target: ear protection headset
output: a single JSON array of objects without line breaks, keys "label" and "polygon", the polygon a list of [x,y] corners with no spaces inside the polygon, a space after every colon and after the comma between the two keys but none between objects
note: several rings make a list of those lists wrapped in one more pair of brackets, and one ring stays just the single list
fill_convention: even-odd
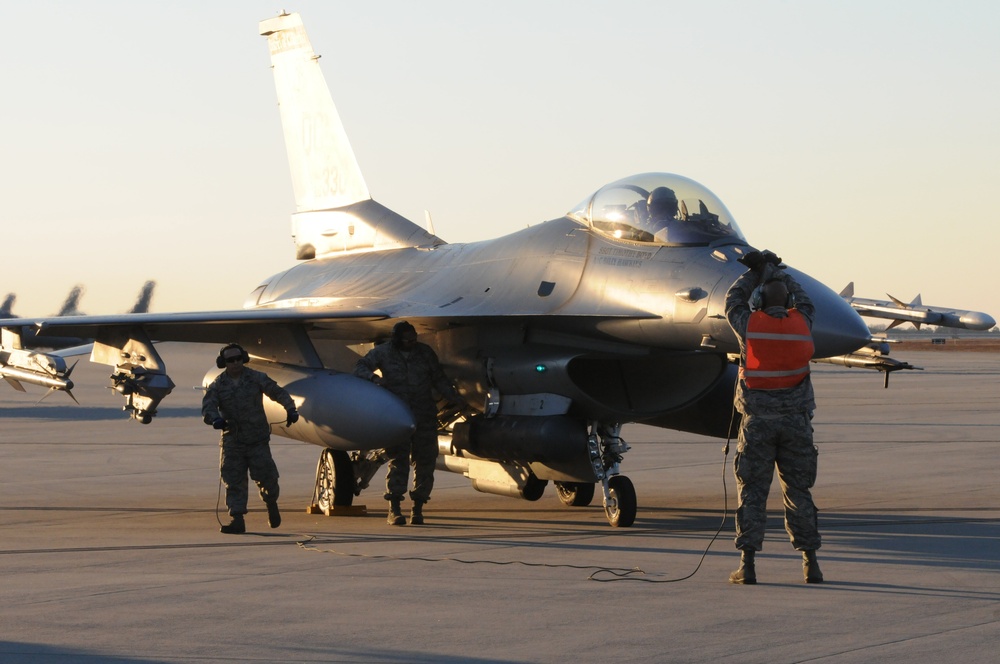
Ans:
[{"label": "ear protection headset", "polygon": [[[767,283],[778,281],[783,281],[780,279],[772,279],[767,282],[760,285],[752,291],[749,300],[749,304],[752,310],[756,311],[764,309],[763,298],[763,290]],[[794,308],[795,304],[794,294],[789,291],[784,304],[784,309],[789,309]]]},{"label": "ear protection headset", "polygon": [[216,359],[216,367],[223,370],[226,366],[226,361],[224,357],[224,353],[229,350],[237,349],[241,352],[241,356],[244,363],[249,362],[250,358],[248,352],[243,347],[236,343],[231,343],[221,349]]}]

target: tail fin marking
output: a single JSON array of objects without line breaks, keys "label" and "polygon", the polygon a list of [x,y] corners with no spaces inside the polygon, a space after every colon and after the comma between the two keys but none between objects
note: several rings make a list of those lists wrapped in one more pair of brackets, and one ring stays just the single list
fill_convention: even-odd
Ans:
[{"label": "tail fin marking", "polygon": [[371,197],[299,15],[283,14],[260,22],[260,35],[267,36],[296,203],[297,212],[292,217],[292,230],[296,247],[296,257],[303,260],[345,252],[445,244],[442,240],[418,225],[373,201]]}]

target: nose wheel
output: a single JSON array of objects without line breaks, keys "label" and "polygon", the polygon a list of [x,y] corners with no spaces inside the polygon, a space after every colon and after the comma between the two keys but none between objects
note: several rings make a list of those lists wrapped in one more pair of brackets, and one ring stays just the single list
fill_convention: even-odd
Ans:
[{"label": "nose wheel", "polygon": [[633,525],[637,512],[637,498],[633,483],[627,476],[618,475],[608,479],[604,510],[609,523],[613,527],[629,527]]}]

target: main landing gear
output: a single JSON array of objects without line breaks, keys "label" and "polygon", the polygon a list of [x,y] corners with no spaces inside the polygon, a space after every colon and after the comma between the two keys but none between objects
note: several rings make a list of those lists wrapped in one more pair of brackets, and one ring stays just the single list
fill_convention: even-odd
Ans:
[{"label": "main landing gear", "polygon": [[321,453],[317,466],[314,491],[311,505],[307,511],[312,514],[341,515],[366,515],[366,506],[353,506],[353,499],[365,488],[374,473],[384,460],[380,450],[368,452],[364,457],[355,451],[354,456],[340,450],[324,449]]},{"label": "main landing gear", "polygon": [[555,484],[558,498],[564,505],[572,507],[582,507],[590,505],[593,500],[595,493],[595,484],[582,482],[564,482],[556,481]]}]

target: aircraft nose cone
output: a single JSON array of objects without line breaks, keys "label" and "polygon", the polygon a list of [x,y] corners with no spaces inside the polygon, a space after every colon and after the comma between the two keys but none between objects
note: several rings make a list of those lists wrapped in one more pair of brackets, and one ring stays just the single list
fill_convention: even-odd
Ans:
[{"label": "aircraft nose cone", "polygon": [[806,274],[792,268],[786,270],[807,292],[815,307],[815,319],[813,323],[812,334],[815,347],[815,357],[831,357],[850,353],[866,345],[871,340],[871,332],[861,318],[842,297],[825,285]]}]

